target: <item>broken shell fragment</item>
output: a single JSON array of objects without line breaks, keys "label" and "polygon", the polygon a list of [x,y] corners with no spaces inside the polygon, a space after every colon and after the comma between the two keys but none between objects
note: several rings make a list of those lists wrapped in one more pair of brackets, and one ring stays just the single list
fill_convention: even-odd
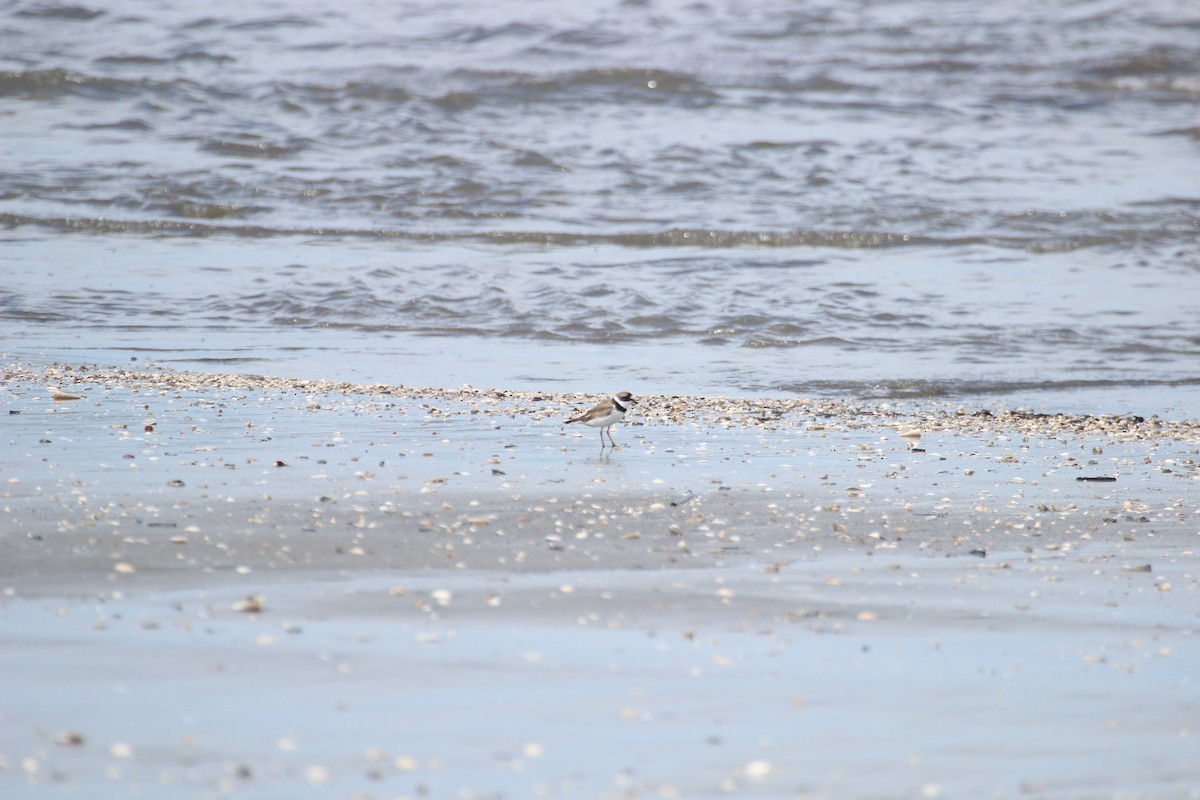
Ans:
[{"label": "broken shell fragment", "polygon": [[235,603],[230,607],[234,611],[244,613],[259,613],[263,611],[264,605],[264,597],[261,595],[249,595],[243,600]]},{"label": "broken shell fragment", "polygon": [[47,387],[51,394],[51,399],[55,401],[65,401],[80,400],[84,398],[80,395],[71,393],[62,390],[56,386],[49,386]]}]

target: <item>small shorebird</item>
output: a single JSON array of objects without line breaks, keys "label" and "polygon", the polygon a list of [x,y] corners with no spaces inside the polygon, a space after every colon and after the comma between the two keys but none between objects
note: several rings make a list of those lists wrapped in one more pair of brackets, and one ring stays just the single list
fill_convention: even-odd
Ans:
[{"label": "small shorebird", "polygon": [[628,391],[623,391],[596,405],[578,417],[566,420],[565,424],[580,422],[588,426],[600,429],[601,449],[605,448],[604,437],[604,431],[608,431],[609,441],[614,449],[617,447],[612,439],[611,430],[612,425],[623,420],[628,409],[638,403]]}]

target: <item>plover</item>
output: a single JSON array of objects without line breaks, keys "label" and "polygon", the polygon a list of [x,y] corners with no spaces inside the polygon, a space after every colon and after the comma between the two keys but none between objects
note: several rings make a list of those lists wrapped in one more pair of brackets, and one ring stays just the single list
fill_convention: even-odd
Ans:
[{"label": "plover", "polygon": [[616,423],[622,421],[630,406],[638,404],[629,391],[623,391],[596,405],[580,416],[567,420],[564,424],[579,422],[591,427],[599,428],[602,448],[604,450],[604,431],[608,431],[609,442],[615,450],[616,446],[611,434],[611,426]]}]

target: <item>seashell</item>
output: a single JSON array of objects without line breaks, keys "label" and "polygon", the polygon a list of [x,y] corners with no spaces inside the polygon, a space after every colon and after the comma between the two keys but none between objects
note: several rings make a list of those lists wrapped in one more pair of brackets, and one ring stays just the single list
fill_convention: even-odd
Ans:
[{"label": "seashell", "polygon": [[55,401],[60,401],[83,400],[82,396],[61,390],[58,386],[47,386],[48,389],[51,393],[51,399]]}]

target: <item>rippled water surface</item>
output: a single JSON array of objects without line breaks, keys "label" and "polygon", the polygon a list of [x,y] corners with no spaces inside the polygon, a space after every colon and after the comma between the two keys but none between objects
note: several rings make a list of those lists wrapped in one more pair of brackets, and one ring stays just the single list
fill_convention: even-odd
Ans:
[{"label": "rippled water surface", "polygon": [[273,2],[0,2],[0,336],[8,358],[55,358],[387,382],[719,394],[768,393],[934,398],[1106,412],[1200,415],[1200,5],[1184,0],[979,3],[944,0],[877,2]]}]

